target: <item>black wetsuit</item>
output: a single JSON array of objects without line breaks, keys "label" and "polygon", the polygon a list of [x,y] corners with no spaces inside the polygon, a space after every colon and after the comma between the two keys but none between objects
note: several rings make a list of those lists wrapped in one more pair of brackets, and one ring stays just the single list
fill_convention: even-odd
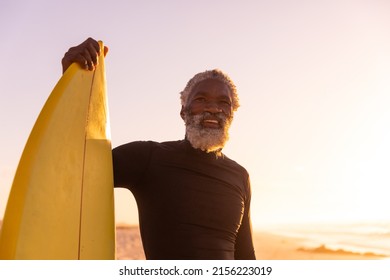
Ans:
[{"label": "black wetsuit", "polygon": [[251,193],[248,173],[242,166],[224,156],[218,157],[212,153],[206,153],[193,148],[187,140],[160,143],[152,142],[134,142],[117,147],[113,151],[114,176],[115,186],[129,188],[134,195],[138,206],[141,235],[146,257],[148,259],[255,259],[249,214]]}]

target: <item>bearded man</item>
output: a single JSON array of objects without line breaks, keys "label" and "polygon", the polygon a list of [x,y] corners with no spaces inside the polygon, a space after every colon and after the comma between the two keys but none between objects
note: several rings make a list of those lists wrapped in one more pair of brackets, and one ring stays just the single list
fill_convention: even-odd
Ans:
[{"label": "bearded man", "polygon": [[[141,141],[128,143],[113,149],[114,183],[115,187],[128,188],[133,194],[138,205],[140,230],[146,259],[199,259],[203,260],[216,259],[255,259],[250,218],[250,208],[251,192],[248,172],[244,168],[223,154],[222,149],[229,137],[228,132],[233,116],[239,105],[236,87],[228,76],[218,69],[197,74],[190,80],[181,94],[181,116],[185,123],[186,129],[185,140],[165,142]],[[97,62],[97,58],[100,51],[98,43],[90,38],[78,46],[68,50],[62,61],[64,72],[72,62],[78,63],[88,70],[93,70]]]}]

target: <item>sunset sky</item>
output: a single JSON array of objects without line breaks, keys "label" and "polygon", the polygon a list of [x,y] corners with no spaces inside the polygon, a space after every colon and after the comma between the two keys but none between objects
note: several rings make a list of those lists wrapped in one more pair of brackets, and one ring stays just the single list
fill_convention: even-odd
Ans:
[{"label": "sunset sky", "polygon": [[[106,58],[106,69],[113,147],[133,140],[175,140],[184,138],[184,126],[179,114],[180,108],[179,93],[194,74],[207,69],[220,68],[231,76],[237,86],[241,102],[231,129],[231,139],[224,150],[225,154],[247,168],[251,176],[252,190],[252,219],[255,227],[276,223],[390,220],[390,205],[388,195],[390,181],[390,2],[385,0],[339,0],[317,1],[301,0],[205,1],[104,1],[2,0],[0,4],[0,51],[1,55],[0,82],[0,125],[2,129],[0,143],[0,219],[3,215],[15,171],[26,141],[37,117],[45,102],[61,75],[61,59],[70,46],[79,44],[89,36],[104,41],[110,50]],[[117,222],[138,223],[136,207],[130,191],[115,190]]]}]

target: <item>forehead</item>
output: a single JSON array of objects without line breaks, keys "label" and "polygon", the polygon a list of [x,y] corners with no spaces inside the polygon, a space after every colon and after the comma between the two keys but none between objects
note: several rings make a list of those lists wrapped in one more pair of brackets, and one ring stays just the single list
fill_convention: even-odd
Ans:
[{"label": "forehead", "polygon": [[194,97],[201,94],[205,94],[214,96],[225,97],[231,98],[231,93],[230,88],[226,84],[219,80],[215,79],[207,79],[202,81],[195,85],[190,94],[190,98]]}]

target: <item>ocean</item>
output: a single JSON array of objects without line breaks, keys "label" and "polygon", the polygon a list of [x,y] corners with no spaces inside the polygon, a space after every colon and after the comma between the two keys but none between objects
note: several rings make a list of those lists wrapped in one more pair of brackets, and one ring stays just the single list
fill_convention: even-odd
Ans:
[{"label": "ocean", "polygon": [[273,226],[271,231],[280,235],[302,239],[300,243],[303,248],[313,250],[326,250],[329,252],[335,251],[354,254],[361,254],[363,255],[384,258],[390,258],[390,222],[383,222],[369,223],[345,223],[323,224],[309,224]]}]

